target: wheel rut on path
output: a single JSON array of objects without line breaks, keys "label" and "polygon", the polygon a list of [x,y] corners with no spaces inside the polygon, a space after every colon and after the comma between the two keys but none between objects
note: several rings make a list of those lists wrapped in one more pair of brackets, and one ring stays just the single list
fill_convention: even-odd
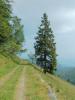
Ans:
[{"label": "wheel rut on path", "polygon": [[15,89],[14,100],[25,100],[25,67],[24,67],[21,75],[19,79]]},{"label": "wheel rut on path", "polygon": [[42,79],[41,75],[38,75],[38,77],[39,77],[41,81],[45,86],[48,90],[48,94],[50,98],[50,100],[57,100],[56,94],[55,93],[48,84],[44,79]]}]

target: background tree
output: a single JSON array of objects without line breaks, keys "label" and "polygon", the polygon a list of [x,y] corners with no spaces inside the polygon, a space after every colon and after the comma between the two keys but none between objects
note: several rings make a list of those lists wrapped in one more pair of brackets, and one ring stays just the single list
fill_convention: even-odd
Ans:
[{"label": "background tree", "polygon": [[35,39],[36,41],[34,45],[35,51],[36,60],[36,64],[38,64],[38,65],[43,67],[46,73],[46,71],[49,71],[50,73],[54,73],[53,72],[56,67],[57,62],[56,59],[56,55],[57,57],[56,52],[56,44],[54,40],[54,35],[52,30],[50,26],[50,24],[48,20],[48,18],[46,14],[47,13],[44,13],[42,19],[40,27],[39,27],[37,35]]},{"label": "background tree", "polygon": [[[7,42],[8,38],[11,36],[11,32],[12,30],[10,26],[11,14],[11,5],[10,5],[8,0],[0,0],[0,45],[2,45],[6,42]],[[1,47],[2,46],[0,46],[0,47]]]},{"label": "background tree", "polygon": [[28,54],[29,59],[32,64],[35,64],[36,61],[35,54],[29,53],[31,54]]},{"label": "background tree", "polygon": [[[15,15],[12,19],[12,41],[14,42],[13,47],[14,48],[11,47],[13,53],[14,51],[14,53],[18,51],[18,52],[22,51],[20,52],[24,51],[26,51],[22,49],[22,44],[24,41],[23,27],[23,25],[21,23],[21,19],[16,16]],[[11,44],[11,46],[12,46],[12,45]]]},{"label": "background tree", "polygon": [[21,23],[21,18],[20,20],[17,16],[13,16],[10,2],[9,0],[0,0],[0,52],[6,52],[10,54],[15,54],[20,51],[21,51],[22,45],[22,44],[24,41],[23,26]]}]

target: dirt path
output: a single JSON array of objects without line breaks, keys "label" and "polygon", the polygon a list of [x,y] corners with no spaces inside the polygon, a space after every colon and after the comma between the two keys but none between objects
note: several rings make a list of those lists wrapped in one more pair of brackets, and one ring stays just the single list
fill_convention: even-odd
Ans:
[{"label": "dirt path", "polygon": [[50,100],[57,100],[56,94],[55,93],[47,83],[44,79],[42,79],[41,75],[38,75],[38,76],[43,84],[44,84],[47,89],[48,87],[48,94],[50,98]]},{"label": "dirt path", "polygon": [[0,89],[6,82],[7,81],[8,81],[17,69],[19,67],[14,68],[16,69],[12,69],[14,70],[10,72],[4,76],[0,78]]},{"label": "dirt path", "polygon": [[14,96],[14,100],[25,100],[25,68],[24,66],[23,71],[20,78],[19,79],[18,84],[16,86],[15,95]]}]

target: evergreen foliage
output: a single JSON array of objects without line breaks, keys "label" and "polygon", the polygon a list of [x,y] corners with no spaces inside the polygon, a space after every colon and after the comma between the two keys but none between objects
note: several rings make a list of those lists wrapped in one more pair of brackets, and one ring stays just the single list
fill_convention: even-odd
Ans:
[{"label": "evergreen foliage", "polygon": [[12,12],[11,3],[9,0],[0,0],[0,52],[6,52],[10,54],[13,53],[14,54],[20,51],[22,46],[22,44],[24,41],[23,26],[21,23],[21,18],[20,20],[17,16],[13,16]]},{"label": "evergreen foliage", "polygon": [[51,73],[53,73],[54,69],[56,69],[56,63],[57,65],[56,59],[56,55],[57,57],[56,52],[56,44],[54,39],[54,35],[52,30],[50,26],[50,21],[49,23],[48,18],[46,14],[47,13],[44,13],[42,19],[41,24],[38,30],[37,36],[35,38],[36,41],[34,45],[35,50],[36,62],[38,65],[44,68],[44,72],[49,71]]}]

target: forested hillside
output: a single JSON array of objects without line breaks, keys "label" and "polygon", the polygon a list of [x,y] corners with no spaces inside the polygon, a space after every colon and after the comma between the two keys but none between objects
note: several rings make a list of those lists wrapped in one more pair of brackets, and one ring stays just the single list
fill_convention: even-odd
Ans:
[{"label": "forested hillside", "polygon": [[56,76],[57,75],[61,78],[75,85],[75,68],[73,67],[59,67],[56,72]]}]

